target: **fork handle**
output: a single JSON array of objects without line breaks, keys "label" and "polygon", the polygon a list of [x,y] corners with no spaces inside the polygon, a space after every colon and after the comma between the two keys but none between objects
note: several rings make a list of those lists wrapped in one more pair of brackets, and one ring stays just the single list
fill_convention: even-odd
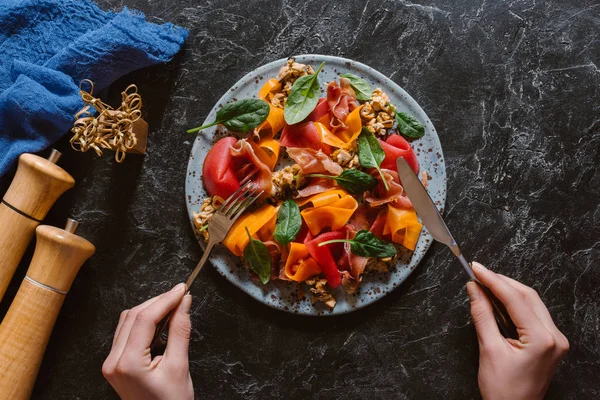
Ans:
[{"label": "fork handle", "polygon": [[[175,310],[172,310],[158,323],[150,348],[153,355],[158,354],[162,350],[166,344],[166,340],[163,339],[163,335]],[[199,262],[193,271],[188,277],[186,281],[186,286],[188,290],[186,294],[189,293],[189,289],[195,280],[200,271],[208,259],[213,247],[217,244],[215,242],[209,239],[207,246]]]},{"label": "fork handle", "polygon": [[213,248],[217,243],[209,238],[209,241],[205,250],[199,262],[195,268],[192,272],[188,277],[185,283],[189,291],[189,289],[195,280],[200,271],[208,259]]}]

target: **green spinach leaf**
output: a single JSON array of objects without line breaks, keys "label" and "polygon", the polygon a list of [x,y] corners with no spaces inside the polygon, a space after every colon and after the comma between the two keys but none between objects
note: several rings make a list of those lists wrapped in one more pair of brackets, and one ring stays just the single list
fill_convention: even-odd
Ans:
[{"label": "green spinach leaf", "polygon": [[288,199],[280,206],[277,217],[276,226],[274,233],[274,238],[281,244],[286,245],[295,239],[301,229],[302,221],[300,211],[297,203],[290,199]]},{"label": "green spinach leaf", "polygon": [[377,180],[370,175],[355,169],[345,169],[339,176],[335,176],[320,174],[309,174],[304,177],[317,177],[334,179],[340,187],[352,194],[358,194],[372,189],[377,186]]},{"label": "green spinach leaf", "polygon": [[363,127],[358,139],[358,155],[360,164],[366,168],[376,168],[380,175],[384,184],[386,191],[390,189],[389,188],[387,181],[380,168],[380,166],[385,157],[385,154],[378,140],[367,128]]},{"label": "green spinach leaf", "polygon": [[244,258],[251,268],[259,277],[262,283],[265,284],[269,282],[271,274],[271,256],[266,246],[262,241],[252,238],[247,227],[245,227],[249,240],[243,252]]},{"label": "green spinach leaf", "polygon": [[298,78],[294,83],[285,104],[284,111],[284,119],[289,124],[295,124],[304,120],[315,108],[318,102],[320,91],[318,79],[318,75],[325,63],[321,64],[314,74],[306,75]]},{"label": "green spinach leaf", "polygon": [[392,244],[378,238],[371,232],[367,230],[359,230],[353,239],[339,239],[322,242],[317,246],[321,246],[333,243],[350,243],[352,253],[359,256],[382,258],[392,257],[396,255],[396,248]]},{"label": "green spinach leaf", "polygon": [[349,79],[351,87],[355,92],[357,100],[362,101],[366,101],[370,100],[373,91],[371,87],[367,81],[353,74],[349,73],[344,73],[339,76]]},{"label": "green spinach leaf", "polygon": [[268,116],[270,109],[269,104],[263,100],[257,99],[244,99],[225,105],[216,112],[216,120],[212,123],[188,130],[187,133],[194,133],[206,128],[219,124],[223,124],[229,130],[237,132],[247,132],[261,124]]},{"label": "green spinach leaf", "polygon": [[395,112],[396,119],[398,126],[399,131],[404,135],[411,138],[421,138],[424,134],[424,127],[417,119],[410,115],[406,113],[402,112]]}]

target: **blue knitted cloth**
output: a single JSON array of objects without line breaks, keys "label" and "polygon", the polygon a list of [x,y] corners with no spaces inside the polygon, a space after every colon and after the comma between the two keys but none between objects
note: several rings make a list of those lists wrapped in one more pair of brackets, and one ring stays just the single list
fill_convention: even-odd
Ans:
[{"label": "blue knitted cloth", "polygon": [[155,64],[169,61],[180,49],[188,34],[186,29],[170,24],[158,25],[146,22],[143,14],[127,9],[117,13],[102,11],[90,0],[0,0],[0,177],[5,173],[20,154],[27,152],[38,152],[49,146],[69,131],[74,121],[74,115],[83,105],[78,93],[78,84],[83,78],[94,81],[96,92],[107,87],[118,78],[134,70]]}]

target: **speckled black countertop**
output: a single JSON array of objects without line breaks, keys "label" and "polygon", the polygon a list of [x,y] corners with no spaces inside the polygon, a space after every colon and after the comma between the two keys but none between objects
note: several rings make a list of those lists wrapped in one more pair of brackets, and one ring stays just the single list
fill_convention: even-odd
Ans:
[{"label": "speckled black countertop", "polygon": [[[440,135],[448,172],[447,221],[468,256],[536,288],[572,344],[550,388],[548,399],[588,399],[600,397],[600,302],[598,297],[600,245],[600,4],[595,0],[551,1],[361,1],[331,2],[245,1],[101,0],[104,9],[127,7],[142,10],[151,22],[174,22],[190,29],[189,40],[172,63],[135,72],[114,84],[107,98],[111,103],[130,82],[139,85],[150,130],[148,155],[128,157],[122,166],[110,158],[71,152],[65,140],[56,146],[66,154],[60,164],[74,175],[78,185],[61,198],[46,220],[60,226],[69,214],[82,222],[78,233],[95,244],[98,251],[81,270],[59,316],[35,386],[34,399],[101,399],[117,397],[99,372],[108,352],[120,311],[170,288],[189,273],[201,255],[185,211],[184,183],[187,160],[194,139],[183,132],[201,121],[222,93],[247,72],[267,62],[294,54],[313,53],[337,55],[361,61],[388,75],[411,94],[427,112]],[[243,294],[210,267],[193,288],[191,372],[198,398],[449,398],[454,399],[477,398],[477,342],[469,314],[464,274],[448,250],[436,243],[410,279],[383,300],[358,312],[331,318],[305,318],[272,310]],[[5,299],[13,296],[32,256],[30,248]],[[5,191],[10,176],[1,179],[0,194]],[[9,307],[6,300],[0,307],[1,315]]]}]

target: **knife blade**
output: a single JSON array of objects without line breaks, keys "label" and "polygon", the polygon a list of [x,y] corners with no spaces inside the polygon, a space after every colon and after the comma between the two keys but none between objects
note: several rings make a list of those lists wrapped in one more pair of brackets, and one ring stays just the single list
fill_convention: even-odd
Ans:
[{"label": "knife blade", "polygon": [[501,332],[504,336],[509,338],[518,339],[518,332],[505,307],[499,299],[486,287],[479,282],[475,276],[469,263],[462,253],[457,243],[453,237],[433,201],[417,176],[404,158],[400,157],[397,160],[397,165],[399,177],[407,196],[410,200],[419,218],[435,240],[448,246],[452,252],[458,259],[471,280],[480,285],[480,286],[492,302],[494,313]]}]

